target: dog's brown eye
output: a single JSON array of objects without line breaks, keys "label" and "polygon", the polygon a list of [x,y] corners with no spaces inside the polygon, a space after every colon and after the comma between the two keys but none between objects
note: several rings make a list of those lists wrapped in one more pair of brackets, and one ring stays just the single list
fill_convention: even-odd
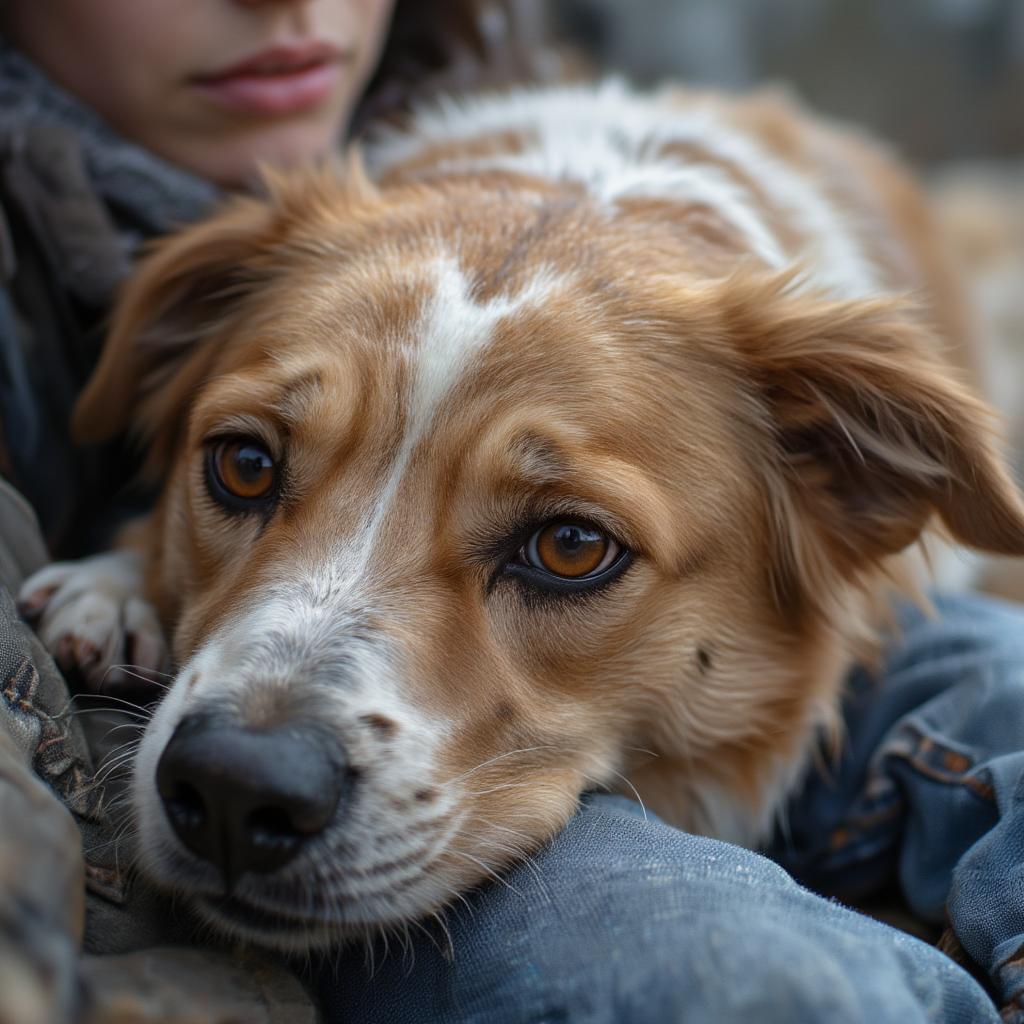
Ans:
[{"label": "dog's brown eye", "polygon": [[241,440],[225,442],[217,447],[214,454],[214,467],[218,481],[225,491],[233,497],[247,501],[256,501],[269,495],[274,486],[276,477],[274,460],[264,448],[255,442]]},{"label": "dog's brown eye", "polygon": [[610,566],[618,556],[621,550],[620,546],[601,531],[591,526],[571,521],[554,521],[535,533],[524,550],[526,560],[535,567],[557,576],[568,579],[579,579],[597,574]]}]

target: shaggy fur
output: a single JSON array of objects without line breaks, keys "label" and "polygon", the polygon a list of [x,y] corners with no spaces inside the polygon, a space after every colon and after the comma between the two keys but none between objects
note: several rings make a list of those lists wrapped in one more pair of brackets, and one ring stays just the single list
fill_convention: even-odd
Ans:
[{"label": "shaggy fur", "polygon": [[[854,658],[871,656],[888,594],[911,585],[905,552],[934,524],[966,546],[1024,554],[1024,509],[994,449],[987,412],[950,366],[968,361],[962,316],[921,201],[901,171],[870,143],[812,120],[776,95],[737,100],[673,91],[645,98],[614,85],[470,101],[423,114],[409,133],[391,138],[343,168],[270,181],[266,198],[235,199],[219,215],[162,243],[125,289],[101,364],[77,408],[76,429],[88,441],[131,429],[148,447],[147,473],[164,484],[158,505],[131,541],[144,562],[145,592],[168,633],[177,678],[142,739],[133,786],[144,871],[191,898],[211,922],[251,939],[292,948],[328,942],[355,928],[420,917],[534,848],[560,829],[587,787],[627,787],[673,824],[749,844],[762,840],[821,740],[836,733],[840,685]],[[176,843],[157,802],[152,770],[184,712],[215,706],[250,728],[311,716],[342,737],[360,780],[342,815],[293,862],[270,876],[246,876],[224,902],[214,872]],[[547,522],[582,519],[621,545],[622,561],[601,585],[555,594],[521,572],[529,535]],[[203,470],[211,448],[221,437],[255,438],[277,462],[280,492],[265,514],[229,514],[210,496]],[[25,590],[59,602],[63,581]],[[256,923],[254,908],[283,926]]]}]

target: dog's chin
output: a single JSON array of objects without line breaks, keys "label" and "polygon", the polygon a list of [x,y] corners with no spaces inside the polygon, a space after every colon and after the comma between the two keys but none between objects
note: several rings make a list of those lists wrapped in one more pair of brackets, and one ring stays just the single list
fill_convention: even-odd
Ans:
[{"label": "dog's chin", "polygon": [[316,913],[306,917],[293,911],[269,910],[234,896],[215,897],[203,895],[193,897],[190,902],[197,916],[224,937],[239,942],[289,954],[302,954],[335,947],[365,931],[366,925],[361,929],[354,923],[330,920]]},{"label": "dog's chin", "polygon": [[290,954],[302,954],[337,947],[355,939],[363,939],[388,927],[431,915],[443,902],[447,884],[424,864],[398,884],[385,882],[367,891],[343,882],[339,874],[333,885],[317,888],[309,886],[308,878],[319,873],[316,864],[310,864],[306,873],[282,877],[244,874],[230,890],[208,868],[171,844],[148,842],[136,852],[139,873],[160,890],[172,895],[178,904],[188,908],[201,925],[225,939]]},{"label": "dog's chin", "polygon": [[[284,906],[249,895],[194,893],[184,895],[184,901],[202,923],[226,939],[290,954],[300,954],[335,948],[355,939],[362,939],[393,924],[420,916],[410,907],[398,912],[388,899],[353,900],[337,899],[328,907],[318,907],[297,899]],[[428,907],[421,910],[422,915],[430,912]]]}]

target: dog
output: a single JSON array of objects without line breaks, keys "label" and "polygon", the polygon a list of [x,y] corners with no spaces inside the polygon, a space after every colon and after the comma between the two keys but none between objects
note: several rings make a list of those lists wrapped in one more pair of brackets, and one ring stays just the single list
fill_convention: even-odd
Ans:
[{"label": "dog", "polygon": [[776,93],[734,99],[680,88],[645,95],[611,82],[443,101],[336,167],[268,177],[266,196],[233,198],[216,215],[161,242],[124,287],[101,360],[75,411],[77,437],[92,443],[129,430],[146,449],[145,476],[161,485],[157,506],[111,553],[42,570],[21,592],[47,646],[98,684],[117,661],[162,669],[164,631],[174,678],[143,733],[130,786],[140,869],[225,933],[266,946],[299,951],[430,913],[541,845],[563,827],[588,788],[626,789],[678,827],[752,846],[764,840],[816,754],[839,734],[838,703],[850,665],[876,657],[891,596],[914,591],[916,544],[931,533],[986,552],[1024,555],[1024,506],[999,457],[987,408],[962,381],[971,350],[964,317],[922,198],[895,160],[858,134],[819,122]]}]

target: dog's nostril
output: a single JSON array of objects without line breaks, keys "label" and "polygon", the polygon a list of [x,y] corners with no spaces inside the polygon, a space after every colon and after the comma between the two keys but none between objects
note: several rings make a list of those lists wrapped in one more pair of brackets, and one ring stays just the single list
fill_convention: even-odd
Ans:
[{"label": "dog's nostril", "polygon": [[263,848],[285,851],[297,846],[307,834],[296,828],[289,814],[284,809],[268,807],[251,812],[245,819],[245,827],[252,843]]},{"label": "dog's nostril", "polygon": [[185,782],[178,782],[172,788],[170,792],[162,796],[166,812],[176,830],[194,830],[202,828],[206,824],[207,810],[201,795],[195,787]]}]

